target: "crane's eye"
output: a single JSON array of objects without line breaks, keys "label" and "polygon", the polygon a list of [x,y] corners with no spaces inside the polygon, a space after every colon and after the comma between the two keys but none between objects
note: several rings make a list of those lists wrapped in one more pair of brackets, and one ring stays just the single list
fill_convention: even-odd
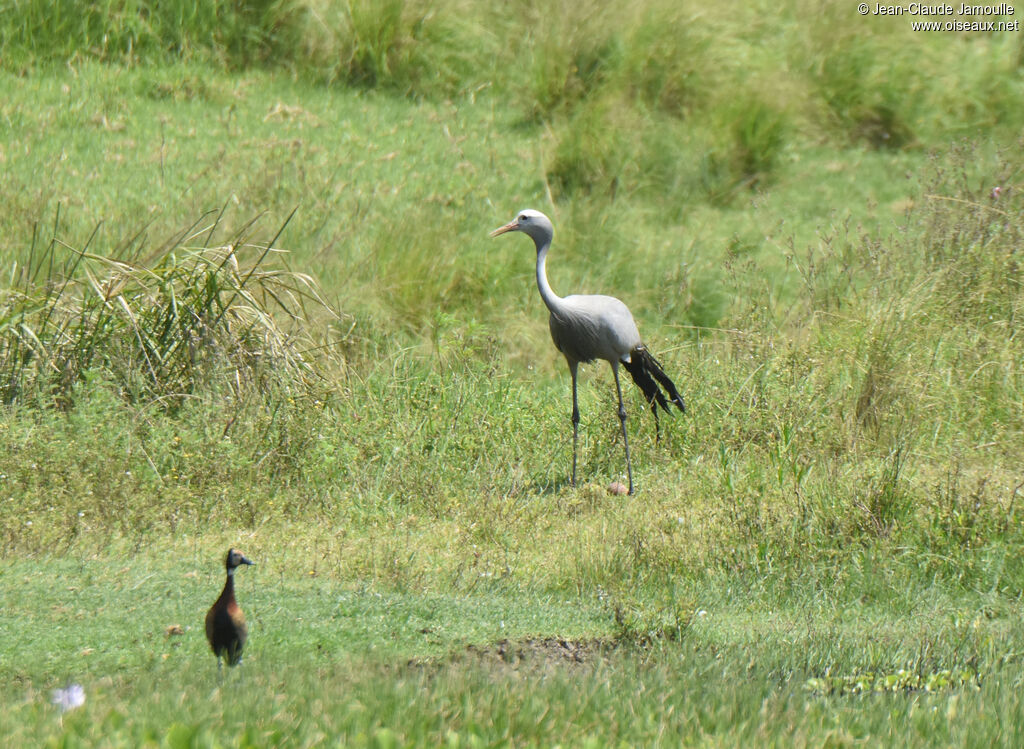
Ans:
[{"label": "crane's eye", "polygon": [[527,215],[523,214],[522,216],[521,214],[518,220],[521,222],[526,222],[530,219]]}]

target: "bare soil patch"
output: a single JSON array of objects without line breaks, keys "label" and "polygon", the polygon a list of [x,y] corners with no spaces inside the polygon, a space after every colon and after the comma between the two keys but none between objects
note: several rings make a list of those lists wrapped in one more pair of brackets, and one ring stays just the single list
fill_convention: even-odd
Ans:
[{"label": "bare soil patch", "polygon": [[496,672],[543,672],[551,670],[583,667],[598,661],[617,646],[613,640],[589,639],[577,640],[553,637],[543,638],[532,638],[515,641],[505,639],[487,646],[471,645],[450,654],[447,658],[409,661],[407,665],[413,668],[427,668],[478,666]]}]

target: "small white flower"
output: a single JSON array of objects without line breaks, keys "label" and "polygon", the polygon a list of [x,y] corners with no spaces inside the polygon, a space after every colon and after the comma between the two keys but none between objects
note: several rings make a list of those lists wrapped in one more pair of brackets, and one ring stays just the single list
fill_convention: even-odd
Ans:
[{"label": "small white flower", "polygon": [[83,705],[85,701],[85,694],[84,689],[80,684],[72,683],[65,688],[53,690],[51,698],[51,702],[59,708],[62,713],[79,707]]}]

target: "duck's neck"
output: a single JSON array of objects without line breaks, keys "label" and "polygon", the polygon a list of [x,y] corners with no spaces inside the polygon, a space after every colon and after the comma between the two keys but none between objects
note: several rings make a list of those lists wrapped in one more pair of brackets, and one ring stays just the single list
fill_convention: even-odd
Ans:
[{"label": "duck's neck", "polygon": [[235,568],[228,568],[227,571],[225,584],[221,596],[223,598],[234,598],[234,576]]}]

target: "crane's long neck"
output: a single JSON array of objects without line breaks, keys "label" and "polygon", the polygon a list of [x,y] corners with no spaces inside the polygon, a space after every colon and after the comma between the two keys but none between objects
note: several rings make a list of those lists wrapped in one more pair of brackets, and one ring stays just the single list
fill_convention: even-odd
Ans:
[{"label": "crane's long neck", "polygon": [[546,271],[546,264],[547,254],[550,247],[550,239],[544,242],[537,242],[537,257],[536,272],[538,289],[543,300],[550,311],[554,312],[563,305],[563,301],[552,289],[548,281]]}]

